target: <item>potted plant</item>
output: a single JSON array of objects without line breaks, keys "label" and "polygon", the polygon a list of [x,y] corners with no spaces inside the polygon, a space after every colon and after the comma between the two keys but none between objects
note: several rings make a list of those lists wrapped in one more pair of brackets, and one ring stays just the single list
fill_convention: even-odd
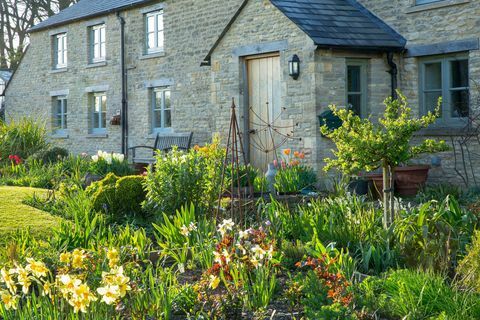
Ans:
[{"label": "potted plant", "polygon": [[275,182],[274,185],[275,189],[279,195],[295,195],[303,192],[307,193],[313,189],[316,183],[317,179],[316,175],[313,169],[305,165],[301,162],[305,157],[304,153],[296,151],[292,153],[291,149],[285,149],[283,152],[284,156],[281,161],[279,166],[277,162],[274,162],[278,168],[275,178]]},{"label": "potted plant", "polygon": [[403,196],[415,196],[423,185],[425,184],[427,180],[430,167],[429,165],[411,165],[407,166],[400,166],[395,168],[395,187],[398,195]]},{"label": "potted plant", "polygon": [[430,112],[426,115],[419,118],[414,117],[405,96],[398,92],[398,100],[391,97],[386,99],[384,103],[386,108],[383,116],[379,118],[377,123],[368,118],[364,120],[350,111],[331,106],[331,110],[342,120],[342,126],[334,130],[330,130],[323,125],[321,132],[335,143],[334,158],[325,159],[326,165],[324,169],[328,171],[334,167],[347,174],[354,174],[363,170],[370,171],[380,168],[382,169],[383,191],[384,225],[387,229],[394,220],[394,168],[423,153],[429,153],[448,150],[445,141],[438,141],[427,139],[415,146],[411,144],[414,133],[429,126],[435,122],[439,113],[440,99],[435,113]]}]

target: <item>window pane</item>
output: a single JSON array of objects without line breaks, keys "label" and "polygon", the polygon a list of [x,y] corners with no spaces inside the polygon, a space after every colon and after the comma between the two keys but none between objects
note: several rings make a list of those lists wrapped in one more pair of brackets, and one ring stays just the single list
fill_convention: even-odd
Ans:
[{"label": "window pane", "polygon": [[105,57],[106,50],[106,46],[105,42],[103,42],[101,43],[100,52],[100,57]]},{"label": "window pane", "polygon": [[163,30],[163,14],[159,13],[157,16],[157,30]]},{"label": "window pane", "polygon": [[155,33],[150,33],[148,34],[147,47],[150,49],[155,48]]},{"label": "window pane", "polygon": [[359,94],[349,94],[348,97],[348,102],[347,100],[349,110],[352,110],[356,115],[360,115],[361,113],[361,95]]},{"label": "window pane", "polygon": [[104,95],[101,97],[102,105],[102,112],[106,112],[106,105],[107,99],[106,95]]},{"label": "window pane", "polygon": [[348,66],[347,69],[347,88],[348,92],[360,92],[361,90],[361,67],[359,66]]},{"label": "window pane", "polygon": [[164,126],[166,128],[170,128],[171,126],[171,110],[165,110],[164,113],[165,117],[165,121]]},{"label": "window pane", "polygon": [[161,110],[162,106],[162,92],[155,92],[155,99],[154,104],[155,102],[154,109],[157,110]]},{"label": "window pane", "polygon": [[57,100],[56,105],[56,109],[55,111],[56,115],[61,115],[62,113],[62,100]]},{"label": "window pane", "polygon": [[459,61],[452,61],[450,62],[451,66],[451,79],[452,83],[451,86],[452,88],[467,87],[469,86],[469,77],[468,64],[468,60],[461,60]]},{"label": "window pane", "polygon": [[159,110],[155,110],[153,113],[153,127],[156,128],[161,128],[161,111]]},{"label": "window pane", "polygon": [[166,109],[170,109],[171,107],[171,93],[170,91],[166,91],[164,92],[165,98],[165,104],[164,108]]},{"label": "window pane", "polygon": [[154,32],[155,30],[155,17],[153,16],[148,16],[147,19],[147,33]]},{"label": "window pane", "polygon": [[442,89],[442,65],[439,61],[438,63],[431,63],[425,64],[425,89],[427,90],[438,89]]},{"label": "window pane", "polygon": [[452,112],[451,116],[455,118],[464,117],[468,117],[469,115],[469,91],[467,90],[457,90],[451,92],[451,106]]},{"label": "window pane", "polygon": [[63,111],[66,115],[68,113],[67,108],[67,101],[65,98],[63,101]]},{"label": "window pane", "polygon": [[101,42],[105,42],[106,38],[106,30],[104,26],[100,29],[100,38]]},{"label": "window pane", "polygon": [[[426,93],[424,94],[425,98],[425,109],[427,113],[429,111],[434,112],[438,104],[438,100],[442,95],[443,94],[439,91],[440,92],[432,92]],[[440,109],[440,113],[442,114],[442,112]]]},{"label": "window pane", "polygon": [[96,58],[100,57],[100,45],[97,43],[95,43],[94,46],[94,58]]},{"label": "window pane", "polygon": [[101,124],[102,124],[101,128],[106,128],[106,112],[102,112],[101,115]]},{"label": "window pane", "polygon": [[100,97],[96,96],[98,97],[95,97],[94,110],[95,114],[96,113],[100,112],[100,105],[101,105],[100,101]]},{"label": "window pane", "polygon": [[94,112],[93,117],[93,128],[99,128],[100,121],[99,120],[99,116],[100,114],[98,112]]}]

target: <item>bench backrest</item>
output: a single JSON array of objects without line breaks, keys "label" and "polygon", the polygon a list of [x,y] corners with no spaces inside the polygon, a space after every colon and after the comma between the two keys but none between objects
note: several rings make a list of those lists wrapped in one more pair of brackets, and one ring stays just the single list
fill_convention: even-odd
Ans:
[{"label": "bench backrest", "polygon": [[165,151],[170,151],[175,145],[181,150],[190,150],[193,135],[193,131],[189,133],[176,133],[162,134],[158,134],[156,138],[154,147],[158,150]]}]

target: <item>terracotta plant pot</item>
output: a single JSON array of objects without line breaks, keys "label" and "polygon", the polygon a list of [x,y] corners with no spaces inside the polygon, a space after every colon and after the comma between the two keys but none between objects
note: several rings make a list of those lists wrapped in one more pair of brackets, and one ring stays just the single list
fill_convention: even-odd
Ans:
[{"label": "terracotta plant pot", "polygon": [[419,191],[422,186],[426,183],[430,166],[426,165],[419,165],[413,166],[399,167],[395,168],[395,181],[396,185],[395,187],[396,191],[399,196],[415,196]]},{"label": "terracotta plant pot", "polygon": [[383,175],[381,174],[369,174],[365,177],[368,179],[372,182],[370,188],[372,195],[379,199],[383,199]]}]

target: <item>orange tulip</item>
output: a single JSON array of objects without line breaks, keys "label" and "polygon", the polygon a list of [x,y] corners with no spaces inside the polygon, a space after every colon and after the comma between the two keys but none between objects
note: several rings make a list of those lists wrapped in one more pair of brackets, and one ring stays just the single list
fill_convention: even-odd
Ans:
[{"label": "orange tulip", "polygon": [[294,155],[297,159],[298,158],[300,157],[300,152],[296,151],[295,150]]},{"label": "orange tulip", "polygon": [[289,156],[291,153],[291,149],[286,149],[282,152],[287,156]]}]

